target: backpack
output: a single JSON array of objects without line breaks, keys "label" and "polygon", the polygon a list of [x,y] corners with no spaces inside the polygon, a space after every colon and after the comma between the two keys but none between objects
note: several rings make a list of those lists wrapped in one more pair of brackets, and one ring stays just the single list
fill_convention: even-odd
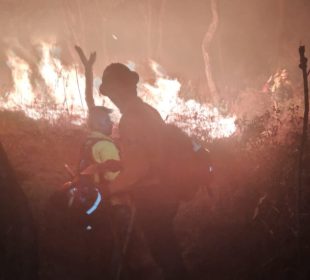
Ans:
[{"label": "backpack", "polygon": [[[145,147],[153,152],[148,155],[151,162],[150,177],[154,175],[159,177],[160,185],[164,188],[159,191],[177,199],[185,201],[192,199],[199,187],[210,183],[212,177],[211,172],[212,170],[210,156],[208,152],[202,148],[195,147],[191,138],[175,125],[165,123],[158,112],[151,106],[143,102],[137,102],[132,108],[128,109],[127,115],[123,115],[123,118],[126,119],[139,116],[140,124],[134,127],[138,133],[142,130],[148,131],[146,136],[154,136],[155,140],[153,144],[147,143],[152,147]],[[152,144],[157,145],[158,141],[160,142],[160,151]],[[142,138],[140,144],[145,142]]]},{"label": "backpack", "polygon": [[176,194],[180,200],[187,201],[193,198],[200,186],[208,186],[212,178],[212,166],[209,152],[196,143],[192,141],[192,139],[179,128],[172,124],[166,124],[164,131],[164,140],[165,164],[160,169],[161,178]]}]

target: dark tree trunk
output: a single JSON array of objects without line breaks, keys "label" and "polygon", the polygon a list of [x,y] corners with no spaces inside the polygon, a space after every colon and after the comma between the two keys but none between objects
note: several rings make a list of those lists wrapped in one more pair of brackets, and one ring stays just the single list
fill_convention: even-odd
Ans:
[{"label": "dark tree trunk", "polygon": [[1,143],[0,144],[0,263],[2,267],[0,269],[0,279],[31,279],[35,280],[38,279],[38,262],[36,232],[34,223],[29,205],[25,195],[17,181],[13,170]]}]

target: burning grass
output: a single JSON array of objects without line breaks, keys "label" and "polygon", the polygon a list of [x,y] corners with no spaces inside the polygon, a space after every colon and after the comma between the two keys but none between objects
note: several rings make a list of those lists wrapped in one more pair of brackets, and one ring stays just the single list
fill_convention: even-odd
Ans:
[{"label": "burning grass", "polygon": [[[13,88],[1,96],[0,102],[3,108],[10,110],[23,110],[26,115],[34,119],[39,119],[43,118],[53,122],[64,115],[69,118],[73,123],[80,124],[84,122],[87,113],[84,94],[85,86],[85,80],[83,76],[80,72],[77,65],[71,65],[67,66],[63,65],[57,53],[57,45],[41,42],[37,47],[40,59],[38,64],[35,67],[37,73],[35,76],[28,62],[20,58],[12,51],[7,51],[7,63],[11,70],[13,81]],[[223,115],[220,110],[211,104],[202,104],[192,99],[186,101],[179,97],[180,90],[182,86],[178,79],[169,77],[161,67],[160,65],[153,61],[150,61],[149,66],[154,77],[153,84],[143,80],[139,83],[139,94],[142,99],[157,109],[163,118],[169,122],[174,122],[190,135],[192,135],[193,127],[196,131],[200,130],[199,137],[205,139],[227,137],[233,134],[236,130],[235,121],[236,118],[234,114],[228,115]],[[98,105],[103,103],[114,110],[112,115],[115,122],[118,122],[120,118],[120,113],[107,98],[99,98],[98,89],[100,82],[100,78],[95,78],[94,82],[95,100]]]}]

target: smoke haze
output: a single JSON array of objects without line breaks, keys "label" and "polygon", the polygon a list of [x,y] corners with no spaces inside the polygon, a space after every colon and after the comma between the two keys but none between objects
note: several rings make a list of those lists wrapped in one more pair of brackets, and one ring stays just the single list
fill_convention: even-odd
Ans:
[{"label": "smoke haze", "polygon": [[[171,1],[147,1],[131,0],[106,1],[58,0],[50,1],[28,0],[0,0],[1,47],[0,52],[0,81],[1,91],[11,86],[12,78],[6,62],[6,51],[10,49],[30,64],[33,75],[36,75],[36,66],[41,55],[37,46],[40,41],[55,42],[59,48],[54,51],[65,65],[79,61],[72,48],[77,43],[87,51],[97,50],[96,74],[100,76],[104,66],[113,61],[131,61],[142,64],[151,59],[158,61],[169,73],[183,79],[198,81],[204,79],[204,65],[201,49],[201,43],[211,21],[210,1],[195,0]],[[212,71],[219,89],[224,92],[226,88],[240,89],[261,84],[274,71],[280,67],[287,67],[292,75],[300,74],[297,70],[298,60],[298,47],[301,42],[310,48],[309,23],[310,1],[304,0],[291,1],[287,0],[253,0],[249,1],[233,0],[220,0],[218,4],[219,24],[211,45],[210,53]]]}]

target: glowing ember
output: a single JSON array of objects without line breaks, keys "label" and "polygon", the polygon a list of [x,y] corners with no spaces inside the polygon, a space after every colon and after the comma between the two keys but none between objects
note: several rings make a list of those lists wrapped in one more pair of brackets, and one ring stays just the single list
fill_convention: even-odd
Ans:
[{"label": "glowing ember", "polygon": [[[29,117],[37,119],[43,118],[54,120],[66,114],[70,116],[70,120],[76,123],[81,123],[85,120],[86,114],[86,108],[84,92],[85,88],[85,82],[84,75],[79,72],[76,65],[68,67],[63,65],[59,58],[55,57],[54,46],[46,43],[41,43],[41,59],[37,67],[42,80],[31,83],[33,78],[29,64],[9,50],[7,53],[7,62],[11,70],[14,84],[14,89],[6,94],[6,98],[1,103],[2,107],[12,110],[23,110]],[[150,66],[153,71],[156,78],[154,85],[142,81],[139,86],[139,94],[142,99],[150,104],[157,109],[166,121],[175,123],[190,135],[203,139],[228,137],[234,133],[236,129],[234,116],[229,117],[225,117],[221,115],[218,109],[208,104],[201,104],[193,100],[185,101],[179,97],[179,93],[181,86],[180,82],[176,79],[172,79],[162,73],[164,72],[160,65],[151,60]],[[120,116],[119,112],[111,102],[106,98],[102,98],[96,93],[95,98],[97,105],[104,103],[107,106],[114,109],[113,118],[115,122],[119,121]],[[100,84],[100,79],[96,78],[94,82],[94,91],[98,93],[98,88]],[[135,64],[131,62],[133,68]]]}]

